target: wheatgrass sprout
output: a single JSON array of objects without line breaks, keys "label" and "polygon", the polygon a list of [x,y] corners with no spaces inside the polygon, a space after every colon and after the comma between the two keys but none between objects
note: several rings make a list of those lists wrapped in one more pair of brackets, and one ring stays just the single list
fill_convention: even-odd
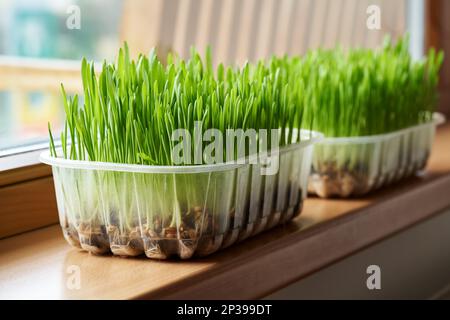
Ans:
[{"label": "wheatgrass sprout", "polygon": [[[191,59],[186,61],[169,56],[167,65],[163,65],[154,52],[148,56],[140,55],[136,61],[130,59],[126,44],[119,52],[117,64],[104,63],[101,73],[96,77],[93,63],[82,60],[82,72],[84,105],[80,105],[78,96],[68,97],[62,87],[66,116],[65,128],[61,134],[62,156],[67,159],[154,165],[173,165],[172,150],[174,143],[171,138],[173,130],[182,128],[188,130],[193,137],[195,121],[201,121],[203,132],[212,127],[224,132],[228,129],[280,129],[281,135],[280,146],[292,142],[286,134],[291,135],[293,127],[301,122],[303,110],[297,107],[300,99],[300,80],[284,69],[289,68],[288,62],[274,58],[266,64],[262,63],[255,65],[246,64],[242,69],[219,66],[214,74],[209,50],[206,56],[206,64],[194,49]],[[57,156],[53,141],[53,137],[50,131],[52,155]]]},{"label": "wheatgrass sprout", "polygon": [[430,50],[428,56],[419,61],[414,61],[408,51],[408,37],[404,37],[395,44],[388,39],[380,50],[360,49],[354,49],[347,52],[339,48],[328,51],[318,50],[310,52],[300,61],[289,68],[298,68],[304,88],[301,98],[305,109],[304,123],[312,123],[312,128],[323,133],[328,137],[344,137],[376,135],[395,131],[429,121],[436,106],[436,88],[438,81],[438,72],[443,59],[443,52],[436,54],[435,49]]}]

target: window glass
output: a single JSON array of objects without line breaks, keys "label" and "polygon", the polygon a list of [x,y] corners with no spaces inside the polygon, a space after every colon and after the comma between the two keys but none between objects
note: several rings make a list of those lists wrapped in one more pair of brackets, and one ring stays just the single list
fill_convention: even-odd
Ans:
[{"label": "window glass", "polygon": [[122,7],[122,0],[39,0],[1,0],[0,5],[0,154],[6,154],[8,149],[33,145],[47,140],[47,123],[50,121],[57,131],[63,120],[63,111],[59,85],[65,78],[56,73],[51,77],[53,68],[65,70],[71,76],[79,72],[79,60],[83,57],[93,60],[112,59],[120,43],[119,33]]}]

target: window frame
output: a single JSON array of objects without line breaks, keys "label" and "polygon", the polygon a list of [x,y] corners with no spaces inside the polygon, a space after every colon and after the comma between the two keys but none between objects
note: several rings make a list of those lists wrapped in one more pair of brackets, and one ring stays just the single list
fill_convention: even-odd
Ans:
[{"label": "window frame", "polygon": [[439,110],[448,116],[450,116],[450,5],[449,1],[443,0],[426,0],[426,18],[425,41],[425,46],[427,49],[433,47],[438,49],[442,49],[445,53],[444,63],[441,69],[439,89],[440,101]]},{"label": "window frame", "polygon": [[[0,239],[6,237],[56,223],[58,222],[55,193],[53,185],[51,168],[39,162],[39,154],[48,148],[48,142],[30,144],[0,151]],[[5,90],[17,87],[25,92],[43,88],[50,92],[60,92],[59,83],[63,82],[68,92],[77,92],[81,91],[80,68],[80,62],[71,60],[21,58],[5,56],[0,56],[0,89]],[[58,82],[53,81],[57,78]]]}]

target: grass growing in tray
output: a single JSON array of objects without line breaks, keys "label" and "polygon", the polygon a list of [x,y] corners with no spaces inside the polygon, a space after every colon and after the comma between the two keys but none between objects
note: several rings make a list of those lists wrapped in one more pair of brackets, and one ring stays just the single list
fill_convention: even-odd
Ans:
[{"label": "grass growing in tray", "polygon": [[[408,51],[408,36],[394,43],[387,38],[379,50],[361,49],[354,49],[347,51],[338,48],[334,50],[317,50],[309,52],[305,57],[291,60],[288,64],[291,71],[299,73],[301,91],[299,108],[304,109],[303,124],[323,133],[327,137],[355,137],[370,136],[389,133],[431,121],[437,104],[438,71],[443,60],[443,54],[430,50],[427,56],[418,61],[413,60]],[[380,159],[379,167],[386,170],[396,163],[408,168],[415,167],[422,168],[429,153],[428,146],[420,143],[416,140],[410,140],[409,136],[400,143],[396,140],[392,143],[363,143],[364,139],[356,140],[343,140],[338,144],[319,144],[315,146],[313,161],[313,179],[317,180],[322,195],[361,193],[367,192],[367,187],[376,179],[374,160]],[[413,163],[403,164],[406,159],[415,159]],[[393,168],[388,175],[393,176],[393,170],[403,168]],[[315,173],[320,173],[320,177],[316,179]],[[416,160],[415,155],[422,155]]]},{"label": "grass growing in tray", "polygon": [[[93,64],[82,59],[82,71],[84,104],[80,105],[78,96],[67,97],[62,86],[67,119],[61,137],[64,159],[99,161],[134,164],[165,165],[173,165],[171,152],[174,144],[171,139],[172,131],[180,128],[187,129],[194,137],[194,121],[201,121],[203,132],[210,128],[218,129],[225,134],[225,129],[281,129],[281,146],[300,139],[292,136],[292,128],[302,121],[303,110],[297,107],[300,93],[296,88],[299,82],[291,73],[279,67],[279,60],[273,59],[267,64],[261,63],[254,65],[247,64],[241,69],[218,66],[217,70],[213,71],[209,50],[204,63],[197,52],[193,51],[191,59],[187,61],[177,59],[169,55],[167,65],[163,65],[153,52],[148,56],[140,55],[136,62],[130,59],[126,45],[119,53],[116,65],[104,63],[100,76],[95,76]],[[52,154],[56,156],[52,135],[50,131]]]},{"label": "grass growing in tray", "polygon": [[[327,137],[346,137],[371,135],[390,132],[429,121],[435,106],[438,72],[443,56],[431,50],[426,60],[412,61],[407,49],[407,38],[395,44],[387,41],[381,50],[356,49],[345,52],[341,49],[312,51],[303,57],[274,57],[267,61],[236,68],[219,65],[214,71],[209,50],[203,60],[194,49],[188,61],[169,55],[164,65],[153,52],[131,60],[126,44],[119,52],[116,64],[104,62],[101,72],[96,76],[93,64],[83,59],[81,70],[83,86],[82,98],[67,96],[62,85],[66,120],[61,136],[62,152],[57,153],[49,124],[51,156],[68,159],[133,164],[173,166],[172,151],[175,143],[171,139],[174,129],[187,129],[194,138],[194,121],[202,122],[202,132],[210,128],[219,129],[224,135],[227,129],[278,129],[281,134],[279,144],[283,146],[300,140],[299,126],[323,132]],[[148,174],[56,168],[54,172],[64,182],[57,186],[57,191],[64,200],[65,211],[72,215],[71,223],[86,223],[97,227],[84,230],[92,236],[100,226],[112,226],[124,234],[135,228],[155,230],[160,226],[180,229],[181,222],[192,208],[203,207],[203,215],[210,219],[228,215],[231,206],[225,203],[231,199],[223,193],[236,187],[232,179],[226,189],[222,183],[226,177],[219,174]],[[341,164],[358,165],[360,152],[349,147],[339,151]],[[223,161],[237,158],[236,149],[231,156],[223,151]],[[363,160],[371,156],[367,152]]]},{"label": "grass growing in tray", "polygon": [[436,89],[438,81],[438,72],[443,59],[442,52],[437,54],[432,48],[427,57],[419,61],[414,61],[408,51],[408,37],[404,37],[394,44],[387,37],[381,50],[356,49],[346,52],[338,48],[330,51],[317,50],[308,53],[304,58],[292,61],[290,68],[299,69],[302,91],[301,98],[301,107],[305,109],[303,121],[306,125],[312,123],[312,129],[324,133],[326,137],[348,137],[373,135],[387,133],[430,121],[436,106]]},{"label": "grass growing in tray", "polygon": [[[174,129],[187,129],[194,138],[194,121],[201,121],[203,132],[210,128],[219,129],[223,134],[228,129],[280,129],[280,146],[299,141],[301,132],[293,130],[302,123],[303,109],[298,107],[300,77],[286,69],[286,63],[274,58],[266,63],[248,64],[241,68],[231,68],[220,65],[213,71],[210,51],[206,53],[205,62],[194,49],[188,61],[169,55],[165,66],[153,51],[149,56],[141,55],[135,60],[131,60],[126,44],[119,52],[116,63],[104,63],[99,75],[95,74],[93,64],[83,59],[81,69],[83,84],[83,103],[77,95],[69,97],[62,87],[66,117],[65,126],[61,134],[62,152],[57,153],[49,124],[50,148],[52,156],[66,159],[149,165],[173,166],[172,151],[174,143],[171,138]],[[62,191],[69,212],[79,212],[78,220],[116,226],[122,231],[131,230],[134,226],[146,224],[151,229],[155,224],[174,227],[179,226],[184,214],[194,207],[206,208],[214,216],[230,214],[221,210],[226,207],[226,196],[235,186],[232,179],[226,190],[215,190],[227,177],[216,174],[147,174],[81,170],[61,170],[66,189]],[[224,149],[223,162],[230,159]],[[237,159],[237,153],[235,149],[231,159]]]}]

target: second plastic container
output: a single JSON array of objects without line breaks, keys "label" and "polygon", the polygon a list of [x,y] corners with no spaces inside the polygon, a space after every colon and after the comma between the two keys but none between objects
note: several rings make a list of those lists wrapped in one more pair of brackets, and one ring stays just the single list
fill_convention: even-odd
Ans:
[{"label": "second plastic container", "polygon": [[60,221],[66,240],[72,245],[96,254],[109,253],[124,256],[136,256],[144,253],[148,258],[165,259],[174,255],[186,260],[194,255],[204,256],[291,219],[300,213],[307,190],[307,182],[311,166],[313,143],[322,138],[320,134],[302,131],[304,141],[279,149],[279,169],[275,175],[261,175],[261,164],[225,164],[194,166],[157,166],[135,165],[69,160],[52,157],[47,153],[41,154],[41,161],[52,166]]},{"label": "second plastic container", "polygon": [[436,126],[445,122],[445,117],[441,114],[435,113],[431,122],[387,134],[363,137],[337,138],[326,138],[316,145],[314,151],[311,174],[308,187],[309,192],[325,198],[336,196],[340,197],[359,196],[414,174],[418,171],[424,169],[431,151],[432,143],[434,139]]}]

